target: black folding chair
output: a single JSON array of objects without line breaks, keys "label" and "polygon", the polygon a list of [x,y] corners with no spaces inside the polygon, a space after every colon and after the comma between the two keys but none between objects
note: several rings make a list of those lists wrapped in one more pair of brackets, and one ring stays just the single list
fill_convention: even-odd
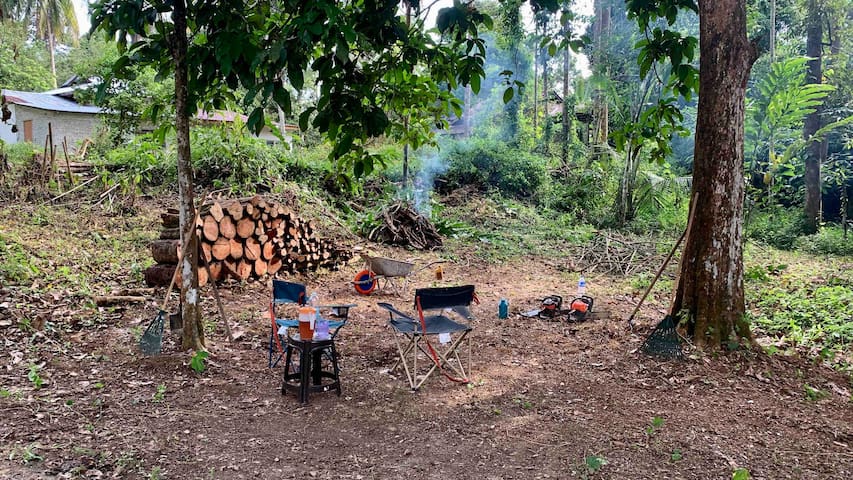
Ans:
[{"label": "black folding chair", "polygon": [[[414,305],[418,318],[413,318],[387,303],[377,304],[391,314],[388,325],[395,332],[395,340],[400,358],[391,370],[395,370],[399,365],[403,366],[411,388],[417,391],[437,370],[450,380],[461,383],[470,383],[459,352],[460,346],[467,342],[468,352],[468,369],[471,364],[471,350],[470,341],[466,341],[472,328],[469,322],[472,318],[469,308],[472,302],[476,302],[475,288],[472,284],[467,286],[417,289],[415,293]],[[425,374],[420,374],[418,358],[421,354],[425,356],[429,367]]]}]

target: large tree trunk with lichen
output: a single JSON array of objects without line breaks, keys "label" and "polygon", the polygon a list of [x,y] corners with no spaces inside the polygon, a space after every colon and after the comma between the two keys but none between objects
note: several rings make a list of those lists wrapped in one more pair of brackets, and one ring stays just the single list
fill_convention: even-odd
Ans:
[{"label": "large tree trunk with lichen", "polygon": [[[561,161],[564,166],[568,164],[568,157],[571,129],[569,117],[569,77],[570,57],[569,48],[567,45],[563,53],[563,91],[562,114],[562,138]],[[565,14],[566,22],[563,26],[563,31],[564,37],[567,41],[570,35],[568,19],[569,17],[568,12],[564,12]]]},{"label": "large tree trunk with lichen", "polygon": [[745,184],[742,170],[743,157],[745,94],[748,76],[758,52],[746,37],[746,12],[744,0],[701,0],[699,4],[700,32],[700,89],[694,154],[693,191],[695,217],[686,242],[672,310],[686,323],[688,334],[699,348],[717,349],[723,346],[732,347],[752,338],[745,316],[743,279],[742,220]]},{"label": "large tree trunk with lichen", "polygon": [[[823,143],[819,140],[809,141],[809,140],[821,127],[822,106],[817,104],[812,113],[807,115],[804,122],[803,134],[808,143],[806,150],[804,180],[805,185],[804,226],[805,233],[811,234],[817,232],[820,221],[821,211],[821,182],[820,175],[821,165],[824,155]],[[821,6],[819,0],[809,0],[808,5],[806,53],[810,59],[807,64],[806,83],[811,84],[822,84],[822,32],[823,18]]]},{"label": "large tree trunk with lichen", "polygon": [[173,13],[174,31],[172,46],[172,53],[175,64],[175,98],[176,120],[177,172],[178,179],[180,226],[182,242],[186,253],[180,266],[182,275],[181,287],[183,330],[182,345],[183,349],[205,350],[203,327],[201,320],[198,268],[198,258],[199,246],[196,225],[194,200],[193,175],[190,153],[189,123],[188,90],[187,53],[188,48],[186,8],[185,0],[175,0]]}]

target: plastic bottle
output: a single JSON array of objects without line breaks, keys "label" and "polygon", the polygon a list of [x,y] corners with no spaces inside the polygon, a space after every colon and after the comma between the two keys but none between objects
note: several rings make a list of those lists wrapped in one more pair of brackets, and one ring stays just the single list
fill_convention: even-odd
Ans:
[{"label": "plastic bottle", "polygon": [[308,300],[308,305],[313,308],[314,308],[315,312],[314,318],[312,318],[311,325],[312,331],[316,329],[316,321],[320,319],[320,314],[318,306],[319,304],[319,298],[317,292],[312,292]]},{"label": "plastic bottle", "polygon": [[499,309],[499,319],[504,319],[508,318],[508,310],[509,304],[507,299],[503,298],[501,300],[500,298]]},{"label": "plastic bottle", "polygon": [[586,281],[583,275],[581,275],[578,283],[577,294],[578,296],[582,296],[586,294],[586,285],[587,287]]}]

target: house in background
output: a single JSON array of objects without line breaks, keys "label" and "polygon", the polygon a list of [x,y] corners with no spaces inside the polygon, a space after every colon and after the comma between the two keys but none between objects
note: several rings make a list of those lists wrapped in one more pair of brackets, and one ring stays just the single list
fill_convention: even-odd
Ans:
[{"label": "house in background", "polygon": [[[60,147],[65,138],[70,148],[76,147],[87,138],[91,138],[100,123],[101,108],[96,106],[82,105],[64,96],[73,94],[73,90],[69,93],[42,93],[2,90],[0,97],[0,140],[7,143],[31,142],[36,145],[44,145],[48,134],[48,124],[52,132],[54,145]],[[61,92],[67,89],[56,89]]]},{"label": "house in background", "polygon": [[[30,142],[37,146],[45,145],[49,127],[52,132],[54,145],[60,149],[64,138],[71,149],[75,149],[87,139],[92,139],[101,125],[102,110],[99,106],[78,104],[73,97],[74,90],[81,86],[64,86],[60,88],[41,93],[4,90],[0,91],[0,140],[8,144]],[[196,115],[194,124],[208,126],[225,123],[233,123],[239,117],[245,125],[247,116],[234,112],[226,111],[200,112]],[[270,144],[280,143],[280,139],[265,125],[258,137]],[[298,130],[298,126],[287,124],[282,134],[289,143],[290,134]]]}]

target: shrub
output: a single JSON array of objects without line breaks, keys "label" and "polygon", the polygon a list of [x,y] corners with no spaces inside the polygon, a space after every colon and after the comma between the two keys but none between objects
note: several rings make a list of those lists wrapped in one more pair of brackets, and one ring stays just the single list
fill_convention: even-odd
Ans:
[{"label": "shrub", "polygon": [[32,143],[26,142],[10,144],[4,144],[0,143],[0,151],[6,155],[10,168],[14,169],[28,165],[35,153],[42,150],[37,148]]},{"label": "shrub", "polygon": [[795,241],[802,232],[804,226],[801,212],[797,210],[787,210],[779,209],[771,213],[753,211],[746,225],[747,237],[773,246],[780,249],[787,250],[793,249]]},{"label": "shrub", "polygon": [[449,167],[444,177],[447,188],[456,188],[471,185],[481,190],[495,188],[505,195],[520,197],[530,197],[544,183],[546,176],[545,161],[542,157],[515,149],[502,142],[479,139],[475,139],[467,142],[459,142],[450,147],[446,157]]},{"label": "shrub", "polygon": [[21,284],[27,282],[31,276],[39,274],[39,270],[32,262],[32,258],[24,249],[21,245],[9,238],[5,238],[0,234],[0,284]]},{"label": "shrub", "polygon": [[191,147],[192,161],[198,184],[215,188],[228,187],[238,190],[253,190],[256,183],[269,183],[270,179],[279,178],[285,176],[285,147],[280,145],[267,145],[264,140],[244,134],[241,127],[237,126],[233,128],[201,128],[193,129],[191,137]]},{"label": "shrub", "polygon": [[117,182],[123,183],[126,188],[135,190],[144,186],[161,185],[175,182],[176,176],[176,164],[173,151],[161,143],[151,134],[145,134],[136,137],[126,145],[120,146],[106,152],[104,158],[96,162],[96,169],[106,184]]},{"label": "shrub", "polygon": [[848,238],[844,240],[842,228],[837,226],[825,226],[817,233],[813,235],[805,236],[796,239],[795,245],[797,249],[808,253],[817,254],[844,255],[849,256],[853,255],[853,232],[848,232]]}]

